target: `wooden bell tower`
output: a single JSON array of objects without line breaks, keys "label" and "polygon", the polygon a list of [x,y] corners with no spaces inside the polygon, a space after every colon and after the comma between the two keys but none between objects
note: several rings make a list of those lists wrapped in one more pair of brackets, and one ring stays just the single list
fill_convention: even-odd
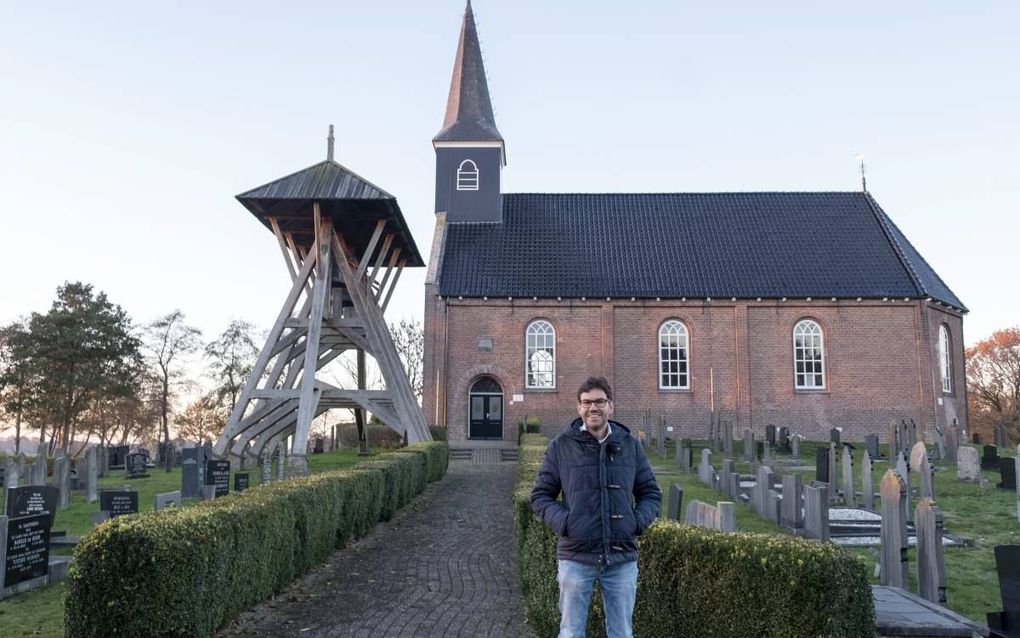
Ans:
[{"label": "wooden bell tower", "polygon": [[[360,424],[368,411],[413,443],[432,439],[390,335],[383,315],[403,268],[425,266],[395,198],[333,160],[333,129],[330,125],[327,160],[239,195],[237,199],[275,235],[293,283],[238,401],[213,451],[218,456],[239,459],[246,454],[256,456],[287,437],[293,436],[287,471],[289,476],[307,475],[307,443],[312,419],[332,408],[354,409]],[[316,372],[347,351],[357,351],[359,373],[355,388],[343,388],[316,378]],[[382,391],[364,388],[364,355],[371,355],[379,366],[385,386]]]}]

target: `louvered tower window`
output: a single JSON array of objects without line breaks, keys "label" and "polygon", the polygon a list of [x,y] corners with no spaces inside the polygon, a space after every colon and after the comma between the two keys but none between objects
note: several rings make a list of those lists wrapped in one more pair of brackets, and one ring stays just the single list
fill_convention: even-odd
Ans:
[{"label": "louvered tower window", "polygon": [[479,171],[477,166],[474,161],[467,159],[460,163],[457,172],[457,191],[475,191],[479,190]]}]

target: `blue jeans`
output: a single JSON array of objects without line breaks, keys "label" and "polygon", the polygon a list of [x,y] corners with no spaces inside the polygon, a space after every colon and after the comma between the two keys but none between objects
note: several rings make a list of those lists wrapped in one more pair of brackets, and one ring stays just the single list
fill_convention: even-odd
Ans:
[{"label": "blue jeans", "polygon": [[565,560],[558,560],[559,606],[561,617],[559,638],[584,638],[591,597],[595,581],[600,583],[604,603],[606,631],[608,638],[633,638],[632,619],[636,596],[638,570],[636,561],[620,563],[606,567]]}]

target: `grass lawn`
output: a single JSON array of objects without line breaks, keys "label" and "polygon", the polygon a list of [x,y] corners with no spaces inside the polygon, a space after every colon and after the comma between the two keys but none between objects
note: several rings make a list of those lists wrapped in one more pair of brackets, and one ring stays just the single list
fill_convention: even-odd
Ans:
[{"label": "grass lawn", "polygon": [[[944,548],[948,604],[949,608],[978,622],[986,623],[986,612],[1002,610],[993,551],[996,545],[1020,543],[1020,525],[1016,518],[1016,494],[994,488],[999,479],[997,470],[983,472],[990,485],[984,489],[977,483],[957,480],[955,464],[935,461],[935,500],[943,514],[946,533],[967,539],[966,546]],[[657,478],[663,490],[665,508],[669,483],[680,483],[685,504],[694,499],[713,504],[729,497],[700,483],[695,474],[683,475],[673,460],[672,447],[663,458],[649,448],[650,461],[658,469]],[[789,532],[756,516],[746,504],[738,503],[735,509],[737,528],[742,531],[782,534]],[[788,456],[779,456],[781,462],[813,467],[816,447],[829,444],[801,441],[799,462],[792,462]],[[733,441],[737,472],[753,476],[751,464],[741,461],[743,442]],[[872,575],[877,559],[869,548],[849,548],[868,565],[868,573]],[[855,488],[860,491],[863,445],[858,445],[854,452]],[[877,462],[873,465],[874,485],[877,494],[882,475],[890,468],[887,462]],[[910,548],[911,588],[916,591],[917,551]],[[812,470],[792,470],[801,475],[805,485],[815,478]],[[703,441],[694,441],[695,465],[700,459],[699,449],[708,445]],[[912,508],[917,504],[917,482],[912,474]],[[723,456],[713,453],[713,465],[719,470]],[[1012,455],[1011,450],[1000,448],[1000,456]],[[881,452],[886,455],[887,449],[882,445]],[[836,457],[841,464],[841,452]]]},{"label": "grass lawn", "polygon": [[[7,638],[31,636],[63,637],[63,605],[64,583],[58,583],[0,601],[0,636]],[[100,489],[118,489],[126,486],[139,492],[139,511],[153,511],[155,494],[181,490],[181,468],[168,471],[154,468],[149,470],[149,478],[127,480],[122,470],[111,471],[111,475],[99,480]],[[73,536],[84,536],[92,529],[91,516],[99,511],[99,502],[88,503],[84,494],[74,494],[68,510],[57,512],[53,527],[54,531],[64,531]],[[360,460],[355,450],[342,450],[308,457],[311,473],[351,467]],[[258,485],[261,476],[261,468],[250,468],[250,486]],[[182,506],[189,507],[201,501],[188,499]]]}]

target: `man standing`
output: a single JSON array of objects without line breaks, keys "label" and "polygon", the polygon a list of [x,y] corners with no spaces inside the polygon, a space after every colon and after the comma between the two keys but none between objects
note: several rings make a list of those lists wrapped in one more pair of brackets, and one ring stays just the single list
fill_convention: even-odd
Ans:
[{"label": "man standing", "polygon": [[637,584],[637,537],[657,518],[661,494],[642,446],[626,427],[609,419],[613,414],[612,390],[604,377],[592,377],[583,383],[577,393],[578,417],[548,445],[530,497],[532,508],[559,537],[557,545],[560,623],[560,638],[579,638],[584,636],[592,591],[596,580],[600,582],[605,610],[606,631],[609,638],[632,638],[632,620]]}]

